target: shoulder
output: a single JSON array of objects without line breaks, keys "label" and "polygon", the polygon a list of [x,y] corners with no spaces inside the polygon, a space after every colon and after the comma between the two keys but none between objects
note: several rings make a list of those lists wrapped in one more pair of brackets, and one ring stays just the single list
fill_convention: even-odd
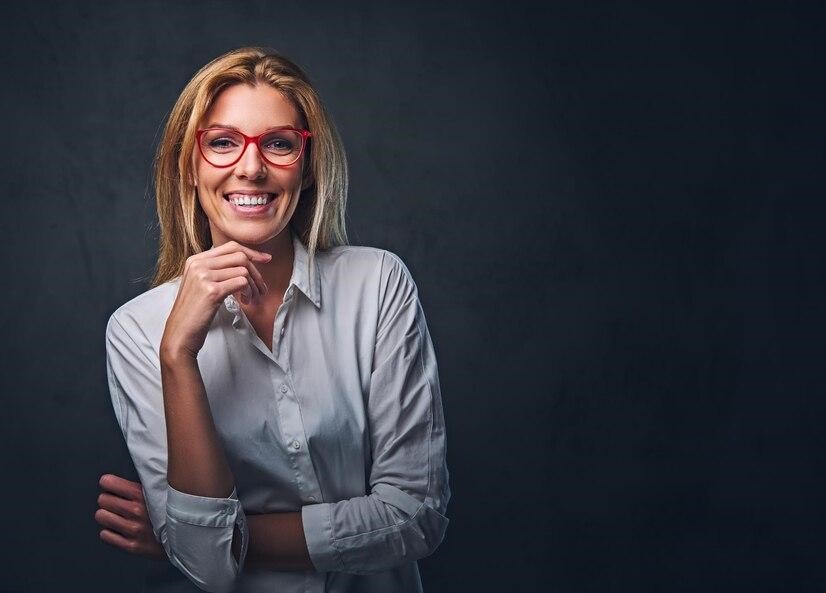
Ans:
[{"label": "shoulder", "polygon": [[179,277],[148,290],[136,296],[120,306],[112,312],[108,320],[106,332],[107,338],[111,338],[115,334],[127,334],[137,341],[139,337],[152,343],[159,343],[167,319],[177,294],[180,278]]},{"label": "shoulder", "polygon": [[397,254],[384,248],[359,245],[346,245],[331,248],[323,252],[318,253],[321,269],[330,277],[345,276],[352,282],[357,279],[367,281],[373,281],[386,285],[388,280],[399,279],[413,284],[412,274],[402,258]]}]

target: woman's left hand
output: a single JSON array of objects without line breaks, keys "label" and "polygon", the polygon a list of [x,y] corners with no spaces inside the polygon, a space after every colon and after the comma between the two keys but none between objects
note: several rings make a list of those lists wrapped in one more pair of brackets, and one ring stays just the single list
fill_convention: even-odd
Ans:
[{"label": "woman's left hand", "polygon": [[165,560],[167,555],[160,543],[156,540],[148,514],[140,483],[127,480],[111,474],[103,474],[98,483],[104,491],[98,498],[99,509],[95,512],[95,520],[104,528],[100,533],[101,540],[126,552],[157,560]]}]

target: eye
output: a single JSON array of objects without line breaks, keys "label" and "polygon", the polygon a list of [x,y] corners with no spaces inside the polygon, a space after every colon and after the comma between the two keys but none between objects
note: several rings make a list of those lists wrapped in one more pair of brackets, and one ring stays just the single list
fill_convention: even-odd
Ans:
[{"label": "eye", "polygon": [[230,153],[234,151],[239,147],[243,145],[243,139],[233,132],[225,129],[217,128],[207,130],[203,135],[201,139],[203,148],[208,150],[213,153]]},{"label": "eye", "polygon": [[237,144],[231,139],[226,137],[212,139],[208,141],[208,146],[213,149],[218,150],[225,150],[234,148]]},{"label": "eye", "polygon": [[274,155],[287,155],[296,151],[300,145],[301,136],[291,130],[279,130],[262,138],[261,145],[264,151]]},{"label": "eye", "polygon": [[280,137],[268,138],[264,144],[265,149],[281,153],[293,151],[294,145],[288,139]]}]

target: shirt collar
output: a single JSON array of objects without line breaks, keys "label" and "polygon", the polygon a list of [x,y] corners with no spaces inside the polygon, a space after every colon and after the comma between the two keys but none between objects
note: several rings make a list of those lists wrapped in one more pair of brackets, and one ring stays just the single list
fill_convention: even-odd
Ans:
[{"label": "shirt collar", "polygon": [[[290,225],[288,229],[292,238],[294,253],[293,269],[289,287],[295,286],[304,293],[317,308],[321,308],[321,297],[320,274],[316,258],[310,271],[309,252],[293,229]],[[239,313],[239,306],[232,295],[228,295],[224,300],[224,305],[228,311],[235,314]]]},{"label": "shirt collar", "polygon": [[306,295],[313,303],[317,308],[321,308],[321,294],[320,273],[316,257],[312,263],[312,270],[310,270],[309,254],[307,249],[302,242],[291,226],[289,228],[293,243],[294,255],[293,270],[290,285],[294,285]]}]

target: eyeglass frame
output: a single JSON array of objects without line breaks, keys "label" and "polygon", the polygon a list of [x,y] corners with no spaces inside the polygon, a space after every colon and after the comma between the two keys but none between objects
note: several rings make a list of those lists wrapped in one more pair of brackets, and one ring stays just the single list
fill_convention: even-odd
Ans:
[{"label": "eyeglass frame", "polygon": [[[258,149],[260,157],[267,163],[275,167],[284,168],[290,167],[300,160],[303,154],[307,144],[307,139],[313,136],[310,131],[289,126],[283,126],[268,129],[256,136],[248,136],[239,130],[218,126],[196,130],[196,141],[201,155],[207,163],[216,168],[226,168],[236,165],[242,158],[249,144],[254,143]],[[225,165],[216,165],[210,161],[204,153],[201,139],[204,133],[213,130],[225,130],[240,135],[244,138],[244,145],[237,159],[232,163]],[[288,164],[277,164],[267,159],[259,143],[263,136],[276,131],[282,131],[284,130],[293,131],[298,133],[301,137],[301,147],[295,160]]]}]

